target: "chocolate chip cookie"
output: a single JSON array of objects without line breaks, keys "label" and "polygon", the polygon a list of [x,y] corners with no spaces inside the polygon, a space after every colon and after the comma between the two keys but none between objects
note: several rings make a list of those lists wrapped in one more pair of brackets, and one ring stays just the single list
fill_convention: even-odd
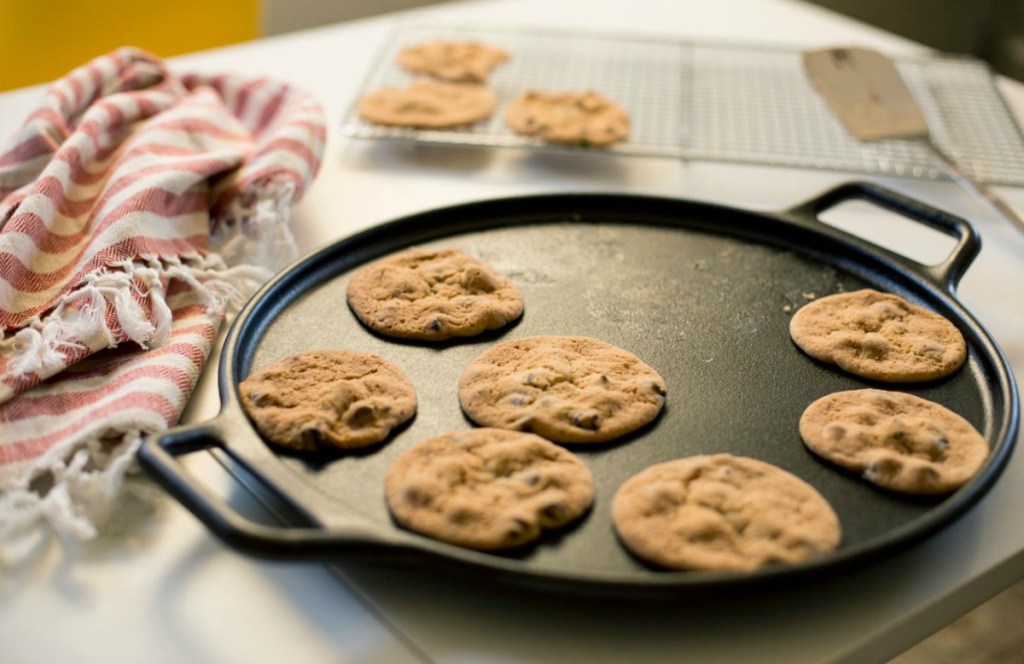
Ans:
[{"label": "chocolate chip cookie", "polygon": [[238,384],[243,406],[263,438],[276,445],[297,450],[310,451],[325,447],[358,448],[384,441],[394,428],[411,419],[416,410],[417,400],[413,385],[400,369],[379,356],[347,351],[318,350],[290,355],[251,375]]},{"label": "chocolate chip cookie", "polygon": [[445,542],[480,550],[493,550],[517,547],[536,540],[544,530],[559,528],[579,518],[593,503],[593,479],[588,467],[573,454],[535,435],[492,428],[480,428],[441,435],[419,443],[394,462],[384,479],[387,503],[396,520],[408,529]]},{"label": "chocolate chip cookie", "polygon": [[352,310],[364,325],[385,336],[430,341],[439,341],[454,337],[465,337],[500,328],[522,315],[524,308],[524,300],[518,288],[486,263],[455,249],[422,249],[414,248],[384,258],[368,265],[354,274],[347,288],[347,300]]},{"label": "chocolate chip cookie", "polygon": [[376,124],[420,128],[447,128],[470,124],[489,117],[495,108],[496,98],[495,93],[479,85],[427,81],[415,81],[405,88],[383,87],[369,93],[361,99],[358,105],[358,113],[363,119]]},{"label": "chocolate chip cookie", "polygon": [[437,40],[408,47],[399,52],[398,63],[404,68],[415,73],[428,75],[453,82],[480,83],[485,82],[491,71],[509,59],[508,53],[498,48],[473,41],[453,41]]},{"label": "chocolate chip cookie", "polygon": [[989,453],[988,444],[979,432],[961,416],[936,403],[907,393],[869,389],[833,393],[816,400],[804,412],[799,423],[800,434],[807,447],[825,459],[859,474],[866,480],[889,490],[911,494],[939,494],[952,491],[966,483],[981,467]]},{"label": "chocolate chip cookie", "polygon": [[630,352],[593,338],[570,336],[535,336],[503,342],[483,352],[469,364],[460,377],[458,395],[463,411],[475,422],[481,425],[536,433],[552,441],[570,443],[594,443],[612,440],[635,430],[654,420],[665,404],[666,386],[664,379],[652,368]]},{"label": "chocolate chip cookie", "polygon": [[628,479],[617,491],[612,502],[613,524],[622,543],[638,557],[665,568],[687,570],[728,570],[749,571],[771,564],[800,562],[835,550],[841,539],[841,527],[838,518],[826,500],[809,484],[776,466],[754,459],[726,454],[715,454],[683,458],[652,466]]},{"label": "chocolate chip cookie", "polygon": [[517,134],[538,138],[551,143],[590,146],[606,146],[627,139],[629,132],[629,117],[627,112],[617,103],[595,92],[560,92],[528,91],[509,104],[506,113],[506,123]]},{"label": "chocolate chip cookie", "polygon": [[792,340],[808,355],[826,363],[835,364],[851,374],[885,382],[915,382],[932,380],[947,376],[959,370],[966,360],[966,343],[961,333],[944,317],[912,304],[898,296],[868,289],[831,295],[817,300],[800,308],[789,322]]}]

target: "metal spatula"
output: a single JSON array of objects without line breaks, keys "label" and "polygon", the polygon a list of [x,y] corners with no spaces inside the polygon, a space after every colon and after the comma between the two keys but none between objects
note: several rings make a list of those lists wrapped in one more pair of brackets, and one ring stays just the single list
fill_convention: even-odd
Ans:
[{"label": "metal spatula", "polygon": [[1024,219],[985,185],[959,169],[954,160],[933,141],[925,117],[892,61],[884,55],[867,49],[857,48],[830,48],[803,53],[803,64],[810,81],[832,112],[854,138],[865,141],[901,138],[919,141],[931,151],[948,175],[965,189],[978,196],[993,208],[995,212],[1024,232]]}]

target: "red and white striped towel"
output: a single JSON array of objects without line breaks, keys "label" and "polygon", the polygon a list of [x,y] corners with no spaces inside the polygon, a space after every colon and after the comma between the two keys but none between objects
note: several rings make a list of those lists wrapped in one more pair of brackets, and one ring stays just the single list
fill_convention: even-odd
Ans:
[{"label": "red and white striped towel", "polygon": [[53,84],[0,158],[0,499],[0,545],[38,540],[48,524],[61,533],[88,539],[116,505],[141,436],[174,425],[191,394],[228,306],[239,302],[296,253],[287,222],[291,208],[312,181],[319,166],[325,138],[323,111],[310,96],[280,82],[227,76],[175,75],[155,56],[126,47],[91,62]]}]

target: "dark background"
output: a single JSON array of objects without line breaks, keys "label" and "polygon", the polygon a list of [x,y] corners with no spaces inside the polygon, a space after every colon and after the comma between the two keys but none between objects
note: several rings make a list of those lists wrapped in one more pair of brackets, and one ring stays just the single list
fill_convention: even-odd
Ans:
[{"label": "dark background", "polygon": [[1024,82],[1024,0],[810,0],[814,3],[943,51],[968,54],[984,59],[999,73]]}]

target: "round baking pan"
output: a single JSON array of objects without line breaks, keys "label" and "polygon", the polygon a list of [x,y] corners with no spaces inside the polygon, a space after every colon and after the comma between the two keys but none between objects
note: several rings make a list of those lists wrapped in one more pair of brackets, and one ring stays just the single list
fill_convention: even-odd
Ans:
[{"label": "round baking pan", "polygon": [[[687,589],[733,587],[835,571],[844,565],[864,564],[936,532],[962,514],[993,485],[1009,458],[1018,427],[1018,397],[1007,362],[989,336],[954,297],[955,285],[979,250],[978,236],[965,221],[872,185],[853,182],[788,210],[769,214],[674,199],[607,194],[546,195],[479,202],[426,212],[376,226],[308,256],[273,279],[247,304],[228,333],[220,363],[221,414],[209,423],[174,429],[145,442],[140,463],[219,537],[248,554],[291,559],[369,560],[423,566],[433,565],[498,581],[578,592],[677,593]],[[390,518],[384,498],[383,477],[390,464],[411,446],[428,437],[473,426],[458,407],[457,382],[464,367],[480,352],[501,340],[541,334],[592,336],[631,351],[664,375],[668,389],[666,408],[652,424],[624,439],[604,445],[571,447],[593,470],[597,500],[585,519],[563,531],[545,534],[537,544],[500,555],[463,549],[405,531]],[[751,573],[658,571],[630,555],[615,538],[609,512],[611,499],[621,482],[650,465],[688,455],[720,452],[749,456],[776,464],[815,486],[835,508],[843,526],[843,540],[837,552],[799,565],[770,567]],[[966,417],[992,446],[986,465],[967,485],[952,494],[931,498],[907,497],[883,491],[807,452],[796,427],[805,406],[826,393],[869,386],[900,389],[937,402]],[[348,349],[379,354],[405,370],[417,389],[420,407],[414,420],[385,443],[364,451],[291,454],[265,444],[240,407],[237,385],[248,374],[288,354],[320,348]],[[527,308],[518,324],[487,335],[432,346],[376,336],[361,325],[346,305],[345,292],[351,274],[367,262],[414,245],[457,248],[487,261],[521,287]],[[810,359],[791,342],[787,329],[792,312],[812,298],[865,287],[896,293],[951,320],[968,340],[968,364],[945,380],[897,386],[872,383]],[[957,238],[957,245],[943,263],[927,267],[817,221],[823,210],[853,198],[867,200]],[[295,527],[268,527],[242,518],[186,471],[176,456],[218,447],[302,517]]]}]

